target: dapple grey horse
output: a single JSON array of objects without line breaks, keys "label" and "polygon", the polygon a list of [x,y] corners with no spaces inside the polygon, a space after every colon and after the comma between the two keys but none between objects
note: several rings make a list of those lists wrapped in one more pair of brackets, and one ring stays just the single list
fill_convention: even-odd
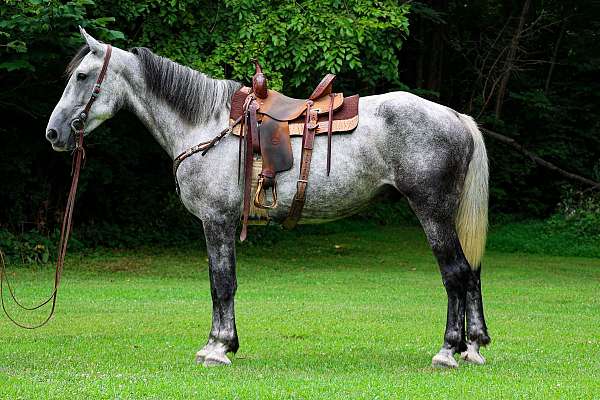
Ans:
[{"label": "dapple grey horse", "polygon": [[[448,297],[447,320],[443,347],[432,359],[433,366],[457,367],[456,354],[468,362],[481,364],[485,362],[478,349],[490,342],[484,317],[480,281],[480,262],[484,251],[487,227],[488,171],[486,150],[481,134],[472,118],[404,91],[360,98],[359,125],[352,134],[333,135],[334,163],[330,176],[326,175],[326,137],[316,137],[310,180],[301,223],[314,223],[337,219],[355,212],[370,201],[385,186],[394,187],[407,198],[423,227],[439,266]],[[124,108],[135,113],[172,159],[197,143],[211,139],[229,124],[230,98],[242,84],[228,80],[217,80],[161,57],[144,48],[135,48],[128,51],[114,48],[101,94],[89,112],[86,134]],[[213,309],[212,323],[207,344],[196,355],[197,362],[207,365],[231,364],[227,353],[237,351],[239,346],[234,313],[234,297],[236,290],[236,231],[241,217],[242,187],[238,179],[238,138],[230,134],[204,156],[198,153],[185,161],[177,171],[182,201],[188,210],[202,221],[206,238]],[[86,103],[103,62],[106,46],[81,30],[86,43],[70,63],[68,83],[49,120],[45,136],[56,151],[72,150],[75,142],[69,125]],[[295,192],[299,166],[295,162],[294,169],[278,175],[279,207],[269,214],[275,222],[284,220]],[[294,158],[299,160],[301,139],[292,139]]]}]

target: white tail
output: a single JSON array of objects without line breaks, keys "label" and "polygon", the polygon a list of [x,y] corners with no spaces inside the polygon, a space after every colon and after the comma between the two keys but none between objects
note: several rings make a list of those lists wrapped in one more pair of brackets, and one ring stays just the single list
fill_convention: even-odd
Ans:
[{"label": "white tail", "polygon": [[464,253],[472,269],[479,268],[485,249],[488,221],[488,160],[485,146],[482,135],[475,122],[470,116],[459,114],[461,120],[473,137],[474,147],[473,152],[461,194],[456,222],[456,226],[460,242]]}]

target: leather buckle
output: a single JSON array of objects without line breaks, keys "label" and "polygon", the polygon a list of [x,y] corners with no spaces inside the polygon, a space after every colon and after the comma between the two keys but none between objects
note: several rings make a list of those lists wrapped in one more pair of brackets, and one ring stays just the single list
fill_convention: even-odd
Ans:
[{"label": "leather buckle", "polygon": [[305,194],[308,183],[308,180],[300,179],[299,180],[298,178],[296,192],[297,190],[296,196],[298,200],[304,200],[305,198]]},{"label": "leather buckle", "polygon": [[315,109],[310,109],[309,114],[309,119],[307,124],[307,128],[310,130],[315,130],[318,126],[318,113]]}]

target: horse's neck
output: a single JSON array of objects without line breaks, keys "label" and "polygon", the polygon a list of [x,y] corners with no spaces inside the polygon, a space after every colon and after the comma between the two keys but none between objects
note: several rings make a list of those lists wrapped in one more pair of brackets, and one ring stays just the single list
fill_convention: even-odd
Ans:
[{"label": "horse's neck", "polygon": [[210,140],[228,125],[229,109],[225,106],[208,122],[200,124],[191,124],[183,118],[163,99],[159,98],[146,89],[145,85],[142,81],[138,81],[132,86],[140,86],[133,88],[127,96],[128,107],[134,112],[168,154],[172,158],[200,142]]}]

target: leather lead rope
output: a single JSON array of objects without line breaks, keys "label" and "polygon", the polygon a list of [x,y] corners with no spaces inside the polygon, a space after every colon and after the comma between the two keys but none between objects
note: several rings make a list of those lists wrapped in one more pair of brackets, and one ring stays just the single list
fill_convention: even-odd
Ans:
[{"label": "leather lead rope", "polygon": [[[0,251],[0,302],[4,313],[10,321],[21,328],[30,329],[40,328],[48,323],[54,314],[55,310],[58,291],[62,275],[67,249],[72,227],[74,206],[81,169],[85,160],[85,150],[83,146],[85,123],[88,117],[91,107],[101,92],[101,85],[106,75],[113,48],[108,44],[101,71],[93,88],[92,93],[83,111],[76,117],[70,123],[75,139],[75,148],[73,154],[72,173],[72,180],[62,221],[53,290],[47,299],[35,306],[27,307],[18,301],[10,283],[6,270],[3,254]],[[50,303],[51,307],[49,314],[41,323],[34,325],[27,325],[14,319],[7,310],[4,300],[4,281],[5,281],[11,297],[17,306],[26,311],[36,310]]]}]

